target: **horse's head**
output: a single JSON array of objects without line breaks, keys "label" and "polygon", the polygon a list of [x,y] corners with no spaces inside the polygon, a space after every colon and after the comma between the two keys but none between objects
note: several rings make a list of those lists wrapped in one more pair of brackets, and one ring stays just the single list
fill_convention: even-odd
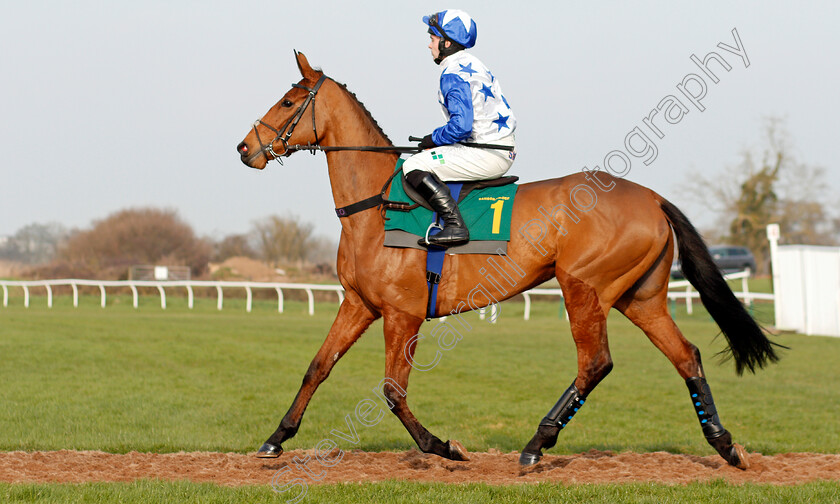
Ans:
[{"label": "horse's head", "polygon": [[296,52],[297,63],[303,78],[296,84],[260,119],[255,122],[250,132],[236,148],[243,163],[252,168],[263,169],[271,159],[290,156],[295,150],[294,145],[316,144],[319,139],[319,125],[315,115],[315,97],[326,78],[321,71],[313,70],[304,55]]}]

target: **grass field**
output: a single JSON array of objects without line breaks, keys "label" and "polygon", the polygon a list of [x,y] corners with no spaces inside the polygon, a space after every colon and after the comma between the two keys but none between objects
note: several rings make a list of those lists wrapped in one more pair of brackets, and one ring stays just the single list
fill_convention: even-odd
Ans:
[{"label": "grass field", "polygon": [[[456,485],[413,483],[391,481],[377,484],[343,484],[312,487],[303,502],[322,502],[355,504],[368,502],[409,503],[466,503],[491,502],[495,504],[517,503],[612,504],[618,503],[663,504],[690,502],[708,504],[765,504],[769,503],[800,504],[827,504],[840,502],[840,486],[832,483],[813,483],[795,486],[731,485],[720,482],[674,486],[650,484],[596,485],[561,485],[545,484],[502,486],[479,484]],[[146,480],[132,483],[91,483],[80,485],[41,484],[37,485],[18,485],[0,484],[0,498],[9,503],[32,503],[51,502],[90,504],[111,504],[117,502],[142,502],[220,504],[280,503],[285,502],[268,487],[219,487],[215,485],[183,482],[166,483]]]},{"label": "grass field", "polygon": [[[196,309],[187,311],[184,299],[170,298],[168,310],[161,310],[154,297],[143,297],[140,309],[131,309],[130,298],[109,298],[109,307],[100,309],[97,298],[83,298],[80,308],[73,309],[67,297],[57,297],[52,310],[37,296],[26,310],[18,298],[0,312],[0,426],[0,450],[94,449],[117,453],[136,451],[168,452],[197,450],[251,452],[272,432],[294,397],[306,368],[324,338],[336,309],[335,303],[318,303],[315,317],[306,316],[304,304],[289,302],[281,315],[272,301],[256,302],[253,313],[246,314],[242,300],[227,300],[223,312],[216,311],[214,300],[198,299]],[[566,321],[558,319],[558,302],[534,303],[530,322],[522,322],[522,304],[506,303],[495,326],[468,314],[473,329],[431,371],[413,373],[408,401],[419,419],[438,437],[458,439],[471,451],[521,450],[539,421],[576,375],[576,357]],[[732,363],[717,365],[715,355],[725,343],[701,307],[689,318],[680,306],[675,317],[686,336],[700,348],[723,423],[750,450],[770,454],[797,451],[840,453],[839,339],[787,334],[776,340],[791,347],[781,362],[753,376],[736,377]],[[593,448],[617,451],[666,451],[705,455],[713,453],[702,436],[683,383],[668,361],[625,318],[613,313],[608,324],[615,370],[595,391],[550,454],[578,453]],[[839,502],[837,484],[821,484],[783,488],[752,486],[745,489],[724,484],[692,485],[678,489],[659,485],[490,487],[429,485],[396,482],[356,486],[335,485],[314,489],[310,501],[380,500],[388,494],[388,502],[461,501],[463,494],[477,500],[516,502],[562,497],[563,502]],[[375,324],[347,355],[314,397],[298,435],[283,446],[288,449],[313,447],[332,429],[343,427],[343,417],[382,380],[384,362],[381,323]],[[12,502],[53,502],[37,497],[65,493],[67,502],[111,502],[113,494],[125,495],[128,501],[245,502],[270,501],[270,488],[215,489],[212,485],[141,482],[129,485],[3,485],[0,489]],[[396,418],[387,417],[375,427],[359,430],[361,450],[408,450],[415,445]],[[181,492],[212,497],[195,500],[169,498]],[[433,348],[420,344],[418,360],[431,357]],[[769,322],[767,305],[757,305],[758,318]]]}]

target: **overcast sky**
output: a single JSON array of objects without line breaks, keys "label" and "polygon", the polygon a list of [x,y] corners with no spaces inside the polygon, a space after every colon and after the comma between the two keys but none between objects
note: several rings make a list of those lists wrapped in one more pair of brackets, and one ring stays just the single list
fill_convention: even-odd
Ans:
[{"label": "overcast sky", "polygon": [[[337,238],[340,225],[334,214],[324,156],[300,153],[261,172],[245,168],[234,149],[253,123],[299,79],[292,49],[303,51],[311,63],[354,90],[393,141],[404,146],[409,135],[424,135],[443,123],[436,100],[439,69],[430,58],[422,16],[448,7],[466,10],[478,21],[478,41],[473,51],[499,78],[518,119],[518,158],[510,173],[528,181],[559,176],[602,164],[605,154],[624,147],[624,139],[668,94],[683,97],[676,88],[688,73],[702,74],[689,57],[716,51],[732,66],[729,73],[712,64],[721,81],[709,84],[702,113],[694,105],[678,124],[662,127],[663,139],[654,138],[659,156],[647,167],[636,157],[627,178],[659,191],[700,223],[708,222],[706,209],[691,204],[676,190],[693,173],[715,174],[736,166],[743,149],[760,143],[763,117],[784,116],[800,161],[826,167],[835,195],[840,183],[837,159],[840,76],[840,11],[835,2],[519,2],[463,1],[457,4],[380,1],[346,2],[222,1],[34,1],[4,3],[0,20],[0,183],[0,235],[10,235],[26,224],[57,221],[68,227],[89,227],[92,221],[126,207],[149,206],[173,208],[201,234],[216,237],[247,231],[253,221],[271,214],[294,213],[316,225],[316,232]],[[716,46],[721,42],[735,47],[732,29],[736,28],[750,63]]]}]

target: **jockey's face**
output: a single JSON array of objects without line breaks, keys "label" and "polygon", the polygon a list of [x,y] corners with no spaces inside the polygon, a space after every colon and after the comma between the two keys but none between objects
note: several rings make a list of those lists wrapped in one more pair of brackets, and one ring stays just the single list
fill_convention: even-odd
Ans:
[{"label": "jockey's face", "polygon": [[[433,59],[437,60],[440,55],[439,44],[441,39],[442,38],[430,33],[430,43],[428,47],[431,51]],[[444,46],[448,47],[450,45],[450,41],[446,41]]]}]

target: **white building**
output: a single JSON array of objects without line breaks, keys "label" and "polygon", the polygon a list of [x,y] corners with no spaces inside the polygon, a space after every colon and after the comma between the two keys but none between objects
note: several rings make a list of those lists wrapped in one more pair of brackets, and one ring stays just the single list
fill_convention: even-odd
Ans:
[{"label": "white building", "polygon": [[840,247],[834,247],[799,245],[778,245],[779,233],[779,225],[771,224],[767,229],[771,247],[771,254],[775,311],[775,326],[779,329],[792,330],[809,335],[823,335],[840,337]]}]

